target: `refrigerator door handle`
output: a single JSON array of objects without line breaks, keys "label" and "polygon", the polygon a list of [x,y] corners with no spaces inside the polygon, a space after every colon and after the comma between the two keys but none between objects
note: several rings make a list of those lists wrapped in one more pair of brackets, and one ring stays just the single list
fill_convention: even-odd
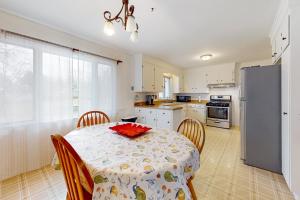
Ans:
[{"label": "refrigerator door handle", "polygon": [[240,118],[241,122],[240,121],[241,126],[240,132],[241,134],[241,159],[244,160],[246,159],[246,103],[247,102],[243,101],[241,103],[241,115],[240,113],[241,120]]}]

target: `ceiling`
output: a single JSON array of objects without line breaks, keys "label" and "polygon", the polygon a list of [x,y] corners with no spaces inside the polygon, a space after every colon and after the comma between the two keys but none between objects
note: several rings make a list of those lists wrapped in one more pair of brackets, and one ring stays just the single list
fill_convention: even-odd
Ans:
[{"label": "ceiling", "polygon": [[[271,54],[271,47],[268,35],[279,4],[279,0],[190,0],[186,1],[180,0],[130,0],[130,4],[135,4],[135,17],[140,26],[139,33],[139,41],[133,44],[129,39],[129,34],[123,30],[120,24],[115,24],[116,35],[110,37],[103,34],[103,27],[104,23],[103,12],[106,10],[112,11],[113,14],[117,13],[121,5],[121,0],[28,0],[24,1],[16,0],[0,0],[0,8],[5,10],[57,28],[66,32],[81,36],[100,43],[110,45],[111,47],[124,49],[131,53],[141,52],[148,55],[159,58],[177,66],[184,67],[194,67],[235,61],[240,62],[269,58]],[[201,61],[199,56],[207,53],[211,53],[215,56],[209,61]],[[150,12],[153,6],[155,12]]]}]

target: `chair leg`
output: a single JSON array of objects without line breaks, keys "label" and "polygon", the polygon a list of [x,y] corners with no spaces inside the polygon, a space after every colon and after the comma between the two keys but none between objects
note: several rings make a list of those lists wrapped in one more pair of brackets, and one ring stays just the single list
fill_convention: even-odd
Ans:
[{"label": "chair leg", "polygon": [[193,200],[197,200],[197,198],[192,182],[192,178],[190,178],[187,183],[188,186],[190,190],[192,197]]}]

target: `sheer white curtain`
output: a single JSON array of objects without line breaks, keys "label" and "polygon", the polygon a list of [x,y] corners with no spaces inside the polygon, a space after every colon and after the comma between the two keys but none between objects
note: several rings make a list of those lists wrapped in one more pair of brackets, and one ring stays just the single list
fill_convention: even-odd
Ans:
[{"label": "sheer white curtain", "polygon": [[50,135],[56,133],[64,135],[73,129],[79,115],[91,109],[103,110],[112,115],[114,114],[114,94],[115,68],[114,64],[97,57],[72,52],[71,50],[39,42],[11,34],[1,33],[0,34],[0,161],[0,180],[28,171],[36,169],[49,164],[51,160],[54,150],[50,139]]},{"label": "sheer white curtain", "polygon": [[98,86],[96,90],[98,93],[96,101],[97,102],[96,106],[105,112],[110,116],[115,116],[116,114],[115,106],[116,100],[116,92],[115,94],[116,88],[116,79],[115,81],[116,68],[115,64],[107,62],[103,62],[101,63],[97,63],[97,68],[96,66],[97,74],[97,83],[96,85]]}]

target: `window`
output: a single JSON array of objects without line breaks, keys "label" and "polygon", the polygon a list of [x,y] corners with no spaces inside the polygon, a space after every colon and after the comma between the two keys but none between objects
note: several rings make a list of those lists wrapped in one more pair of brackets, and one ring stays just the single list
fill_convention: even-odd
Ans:
[{"label": "window", "polygon": [[34,116],[33,108],[34,96],[34,84],[33,86],[34,78],[33,73],[34,69],[33,64],[33,60],[34,54],[33,49],[15,45],[0,42],[0,112],[1,110],[0,119],[0,123],[17,122],[33,120]]},{"label": "window", "polygon": [[112,117],[114,117],[114,102],[116,75],[115,69],[117,64],[105,59],[87,54],[75,52],[69,49],[37,41],[24,37],[2,31],[0,31],[0,138],[1,156],[0,169],[3,169],[0,174],[0,179],[4,179],[24,172],[33,170],[49,164],[53,155],[53,146],[50,141],[50,135],[55,133],[63,135],[74,129],[76,121],[74,119],[83,113],[92,109],[102,110]]},{"label": "window", "polygon": [[164,91],[160,93],[159,94],[159,98],[162,99],[170,99],[172,98],[171,89],[171,78],[167,76],[164,76],[163,80],[164,86]]},{"label": "window", "polygon": [[70,119],[79,117],[83,113],[93,109],[101,110],[106,112],[111,116],[114,112],[114,89],[115,75],[114,64],[101,58],[87,54],[80,53],[67,49],[34,41],[24,38],[17,38],[14,35],[4,39],[0,37],[0,124],[11,124],[17,122],[46,122]]}]

